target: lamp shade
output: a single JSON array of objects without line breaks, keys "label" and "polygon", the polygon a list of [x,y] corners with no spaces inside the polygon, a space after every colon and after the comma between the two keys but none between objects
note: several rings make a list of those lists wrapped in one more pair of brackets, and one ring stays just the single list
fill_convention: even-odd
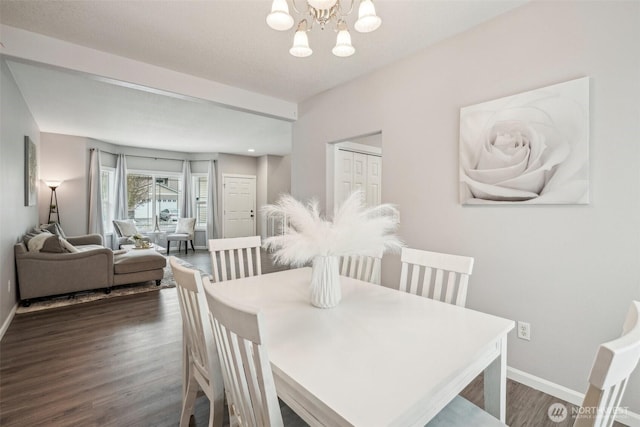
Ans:
[{"label": "lamp shade", "polygon": [[271,13],[267,16],[266,21],[270,28],[280,31],[285,31],[293,27],[294,21],[293,17],[289,13],[288,6],[286,0],[273,0],[272,6]]},{"label": "lamp shade", "polygon": [[350,33],[345,29],[338,32],[336,45],[332,50],[333,54],[339,57],[347,57],[353,55],[356,49],[352,46]]},{"label": "lamp shade", "polygon": [[313,52],[309,45],[307,33],[304,29],[299,29],[294,36],[294,40],[293,45],[289,52],[292,55],[298,57],[306,57],[310,56]]},{"label": "lamp shade", "polygon": [[60,186],[63,181],[61,180],[46,180],[45,183],[49,188],[54,189]]},{"label": "lamp shade", "polygon": [[354,23],[354,27],[358,32],[365,33],[375,31],[381,24],[381,18],[376,15],[375,7],[371,0],[361,0],[359,7],[359,17],[355,24]]}]

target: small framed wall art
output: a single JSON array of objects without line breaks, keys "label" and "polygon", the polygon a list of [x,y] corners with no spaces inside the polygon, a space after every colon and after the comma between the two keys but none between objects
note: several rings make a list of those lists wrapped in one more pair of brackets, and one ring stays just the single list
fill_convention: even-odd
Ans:
[{"label": "small framed wall art", "polygon": [[25,206],[35,206],[37,201],[38,172],[38,168],[36,146],[29,136],[24,136],[24,198]]}]

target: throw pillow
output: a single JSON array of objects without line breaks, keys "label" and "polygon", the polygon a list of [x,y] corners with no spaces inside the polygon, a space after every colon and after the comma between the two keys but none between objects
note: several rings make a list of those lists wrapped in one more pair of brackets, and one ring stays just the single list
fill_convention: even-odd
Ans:
[{"label": "throw pillow", "polygon": [[46,224],[41,224],[37,229],[50,232],[52,234],[58,235],[62,237],[62,238],[66,238],[66,236],[60,225],[57,223],[50,223]]},{"label": "throw pillow", "polygon": [[119,232],[122,237],[128,237],[132,236],[138,232],[135,223],[132,219],[127,220],[113,220],[115,227],[117,227]]},{"label": "throw pillow", "polygon": [[39,252],[50,253],[61,253],[66,252],[65,248],[61,245],[61,238],[57,235],[52,235],[45,239],[41,248]]},{"label": "throw pillow", "polygon": [[192,234],[194,231],[196,218],[179,218],[177,224],[175,233],[178,234]]}]

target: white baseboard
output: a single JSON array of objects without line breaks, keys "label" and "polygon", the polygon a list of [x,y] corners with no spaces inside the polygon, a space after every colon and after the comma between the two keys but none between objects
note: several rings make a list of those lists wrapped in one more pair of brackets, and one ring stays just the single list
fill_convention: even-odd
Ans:
[{"label": "white baseboard", "polygon": [[[507,367],[507,377],[512,380],[570,403],[579,406],[583,403],[584,394],[544,379],[511,367]],[[628,410],[625,414],[619,414],[615,420],[630,427],[640,427],[640,415]]]},{"label": "white baseboard", "polygon": [[18,303],[16,303],[11,310],[9,314],[3,323],[1,328],[0,329],[0,341],[1,341],[9,327],[15,315],[18,305]]}]

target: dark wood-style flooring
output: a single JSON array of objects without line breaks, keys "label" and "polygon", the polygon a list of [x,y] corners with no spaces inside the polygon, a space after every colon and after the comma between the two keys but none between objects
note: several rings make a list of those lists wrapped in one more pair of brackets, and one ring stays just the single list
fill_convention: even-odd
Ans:
[{"label": "dark wood-style flooring", "polygon": [[[0,425],[5,427],[18,426],[115,426],[178,426],[181,407],[181,320],[176,292],[171,289],[25,314],[16,315],[0,344]],[[570,417],[562,423],[552,422],[547,415],[548,406],[560,400],[508,380],[507,395],[507,423],[512,426],[543,426],[556,427],[573,425]],[[207,426],[209,409],[206,396],[198,396],[192,426]],[[205,251],[178,255],[204,271],[210,271],[209,254]],[[462,392],[466,398],[482,406],[482,381],[480,377]],[[294,414],[287,413],[285,408],[285,425],[303,425]],[[275,270],[268,257],[263,256],[263,274]]]}]

